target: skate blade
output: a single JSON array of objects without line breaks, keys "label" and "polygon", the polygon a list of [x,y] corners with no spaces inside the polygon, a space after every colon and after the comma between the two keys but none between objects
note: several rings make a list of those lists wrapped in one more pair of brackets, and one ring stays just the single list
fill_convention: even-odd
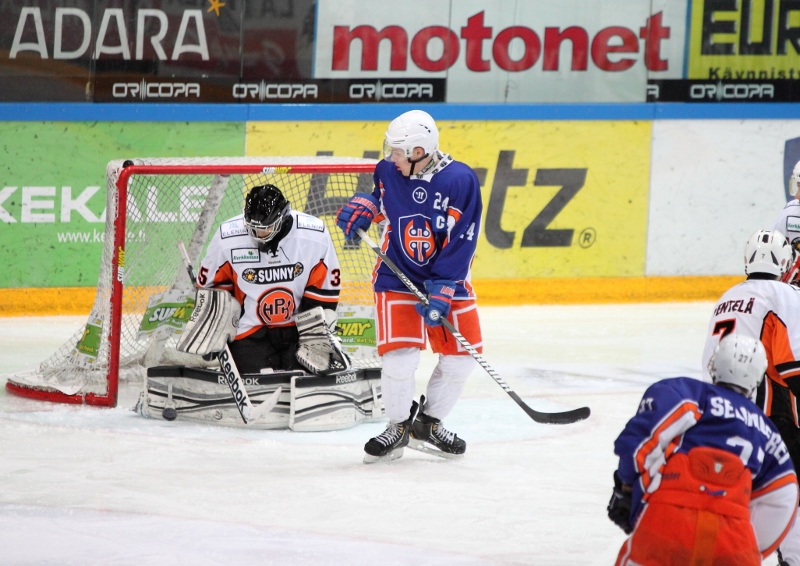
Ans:
[{"label": "skate blade", "polygon": [[363,462],[365,464],[369,464],[383,462],[388,462],[396,460],[403,456],[403,447],[400,447],[383,456],[374,456],[367,454],[365,454]]},{"label": "skate blade", "polygon": [[429,444],[414,438],[410,438],[407,446],[412,449],[420,452],[446,459],[454,460],[463,458],[464,454],[454,454],[446,452],[434,447]]}]

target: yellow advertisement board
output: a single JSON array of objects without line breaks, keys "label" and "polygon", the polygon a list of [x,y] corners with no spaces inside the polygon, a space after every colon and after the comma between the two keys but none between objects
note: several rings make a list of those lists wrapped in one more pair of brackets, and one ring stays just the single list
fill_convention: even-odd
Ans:
[{"label": "yellow advertisement board", "polygon": [[[441,149],[474,168],[481,182],[484,209],[483,224],[472,274],[475,279],[602,277],[644,276],[647,220],[651,122],[630,121],[553,121],[531,122],[509,121],[439,121]],[[246,155],[329,155],[378,157],[387,122],[249,122],[247,127]]]},{"label": "yellow advertisement board", "polygon": [[691,3],[691,19],[687,79],[738,80],[781,79],[800,79],[800,56],[798,52],[798,37],[800,33],[800,12],[794,3],[765,0],[746,0],[742,2],[720,2],[713,0],[699,0]]}]

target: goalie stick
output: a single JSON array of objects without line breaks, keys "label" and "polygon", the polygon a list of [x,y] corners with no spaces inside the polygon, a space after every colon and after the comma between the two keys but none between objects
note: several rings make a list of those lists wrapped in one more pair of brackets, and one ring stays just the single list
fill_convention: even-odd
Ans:
[{"label": "goalie stick", "polygon": [[[245,424],[251,424],[270,412],[276,406],[282,391],[281,385],[265,400],[261,404],[254,406],[251,401],[229,348],[226,342],[223,350],[219,352],[218,357],[224,378],[230,389],[238,410]],[[196,277],[187,250],[181,240],[178,244],[188,275],[194,285],[196,282]]]},{"label": "goalie stick", "polygon": [[[562,412],[540,412],[529,407],[494,370],[465,337],[461,335],[449,321],[443,317],[442,324],[460,344],[478,363],[526,413],[530,418],[537,422],[547,424],[569,424],[583,420],[590,416],[590,407],[584,407]],[[424,305],[428,306],[428,299],[398,267],[362,229],[358,229],[357,233],[361,238],[395,274],[403,283]]]}]

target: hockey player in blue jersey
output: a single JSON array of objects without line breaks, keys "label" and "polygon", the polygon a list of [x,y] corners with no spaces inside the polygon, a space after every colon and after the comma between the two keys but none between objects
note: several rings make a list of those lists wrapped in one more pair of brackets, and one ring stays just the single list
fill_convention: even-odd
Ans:
[{"label": "hockey player in blue jersey", "polygon": [[789,453],[776,427],[750,399],[767,368],[767,354],[760,341],[746,335],[733,333],[721,339],[712,356],[708,368],[713,384],[685,377],[662,380],[648,387],[635,414],[615,442],[615,452],[619,457],[619,466],[614,474],[615,486],[608,508],[608,516],[627,533],[633,534],[622,546],[616,564],[622,566],[641,564],[678,565],[694,564],[757,565],[777,548],[794,521],[798,496],[797,480]]},{"label": "hockey player in blue jersey", "polygon": [[[403,114],[390,123],[384,141],[384,159],[375,166],[373,192],[355,194],[338,213],[337,222],[347,239],[356,240],[358,229],[368,229],[373,222],[382,225],[381,246],[388,256],[415,285],[427,293],[429,306],[422,305],[390,269],[379,260],[373,279],[376,302],[378,349],[382,364],[382,399],[390,422],[386,430],[365,444],[365,462],[400,458],[405,445],[449,457],[463,455],[467,443],[442,425],[442,421],[453,409],[475,364],[474,360],[440,324],[444,316],[481,352],[482,340],[474,292],[470,284],[470,270],[477,243],[482,212],[482,203],[479,181],[471,167],[438,150],[439,133],[433,118],[423,111],[415,110]],[[427,340],[439,358],[420,403],[414,401],[416,369]]]}]

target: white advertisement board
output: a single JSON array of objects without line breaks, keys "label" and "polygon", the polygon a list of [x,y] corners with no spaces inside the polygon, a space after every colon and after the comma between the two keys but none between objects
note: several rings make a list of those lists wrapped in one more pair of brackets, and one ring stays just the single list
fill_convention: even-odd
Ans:
[{"label": "white advertisement board", "polygon": [[646,275],[743,275],[743,250],[748,237],[758,229],[771,229],[786,201],[784,173],[784,155],[786,142],[800,138],[800,120],[670,120],[653,122]]},{"label": "white advertisement board", "polygon": [[640,102],[645,100],[647,79],[682,78],[683,48],[685,40],[687,0],[610,0],[598,3],[581,0],[538,1],[496,0],[406,0],[400,4],[372,0],[318,0],[314,65],[314,78],[447,78],[447,102]]}]

